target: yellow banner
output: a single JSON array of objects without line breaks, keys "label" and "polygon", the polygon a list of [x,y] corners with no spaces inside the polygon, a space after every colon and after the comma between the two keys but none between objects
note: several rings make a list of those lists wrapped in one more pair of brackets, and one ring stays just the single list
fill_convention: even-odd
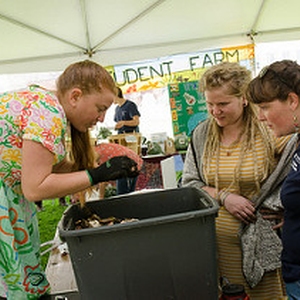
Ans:
[{"label": "yellow banner", "polygon": [[108,66],[106,69],[112,74],[118,86],[120,86],[125,94],[149,90],[157,88],[165,87],[170,84],[174,83],[195,81],[199,80],[206,68],[224,61],[238,62],[254,72],[254,44],[242,45],[244,46],[230,47],[210,50],[164,57],[158,59],[123,65]]}]

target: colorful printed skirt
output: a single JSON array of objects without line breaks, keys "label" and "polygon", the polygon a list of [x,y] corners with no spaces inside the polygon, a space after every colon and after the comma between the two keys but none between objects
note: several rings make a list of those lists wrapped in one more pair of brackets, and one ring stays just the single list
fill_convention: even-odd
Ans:
[{"label": "colorful printed skirt", "polygon": [[36,207],[34,203],[28,201],[21,195],[17,194],[0,179],[0,296],[13,300],[37,299],[42,295],[48,292],[50,287],[40,264],[40,242]]}]

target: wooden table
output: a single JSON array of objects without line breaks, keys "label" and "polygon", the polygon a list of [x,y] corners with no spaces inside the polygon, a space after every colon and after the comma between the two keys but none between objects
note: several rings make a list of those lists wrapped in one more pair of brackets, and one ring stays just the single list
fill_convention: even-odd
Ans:
[{"label": "wooden table", "polygon": [[[80,299],[79,297],[77,285],[71,261],[70,256],[67,252],[61,252],[61,246],[51,250],[48,262],[46,268],[46,275],[51,287],[51,295],[56,295],[56,299],[60,295],[65,296],[67,300],[76,299]],[[61,242],[58,234],[58,230],[57,228],[53,243],[59,244]]]}]

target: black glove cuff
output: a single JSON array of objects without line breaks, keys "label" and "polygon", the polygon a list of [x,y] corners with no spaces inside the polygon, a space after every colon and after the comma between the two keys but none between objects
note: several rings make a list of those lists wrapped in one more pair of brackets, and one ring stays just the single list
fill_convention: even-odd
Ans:
[{"label": "black glove cuff", "polygon": [[88,176],[89,180],[91,184],[92,187],[94,185],[94,181],[92,176],[90,172],[92,170],[86,170],[86,172]]}]

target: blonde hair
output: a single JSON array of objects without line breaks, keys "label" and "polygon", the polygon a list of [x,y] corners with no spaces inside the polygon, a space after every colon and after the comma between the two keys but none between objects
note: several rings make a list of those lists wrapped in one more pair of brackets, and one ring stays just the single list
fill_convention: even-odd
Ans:
[{"label": "blonde hair", "polygon": [[[262,122],[258,121],[256,108],[252,103],[248,103],[248,105],[244,107],[243,118],[244,127],[241,133],[244,137],[242,139],[242,146],[236,169],[234,173],[232,185],[236,185],[240,191],[240,185],[239,176],[242,163],[246,151],[249,150],[256,156],[256,152],[255,141],[259,134],[266,143],[264,151],[263,180],[267,178],[274,168],[275,164],[275,152],[274,139],[272,135]],[[251,72],[237,63],[225,62],[214,66],[207,70],[203,75],[200,81],[200,91],[211,90],[225,86],[229,95],[240,97],[245,97],[246,90],[251,78]],[[220,152],[221,130],[214,119],[210,116],[207,136],[202,159],[203,163],[203,173],[206,180],[208,175],[211,160],[213,156],[217,156],[217,171],[218,169],[218,159]],[[254,172],[255,184],[258,192],[260,189],[261,183],[259,178],[257,160],[254,156]],[[216,172],[214,181],[216,189],[219,190],[218,171]]]},{"label": "blonde hair", "polygon": [[223,62],[213,66],[206,70],[199,82],[199,87],[201,92],[218,88],[226,86],[228,90],[228,94],[238,97],[244,96],[248,85],[251,80],[251,73],[249,70],[237,63]]}]

